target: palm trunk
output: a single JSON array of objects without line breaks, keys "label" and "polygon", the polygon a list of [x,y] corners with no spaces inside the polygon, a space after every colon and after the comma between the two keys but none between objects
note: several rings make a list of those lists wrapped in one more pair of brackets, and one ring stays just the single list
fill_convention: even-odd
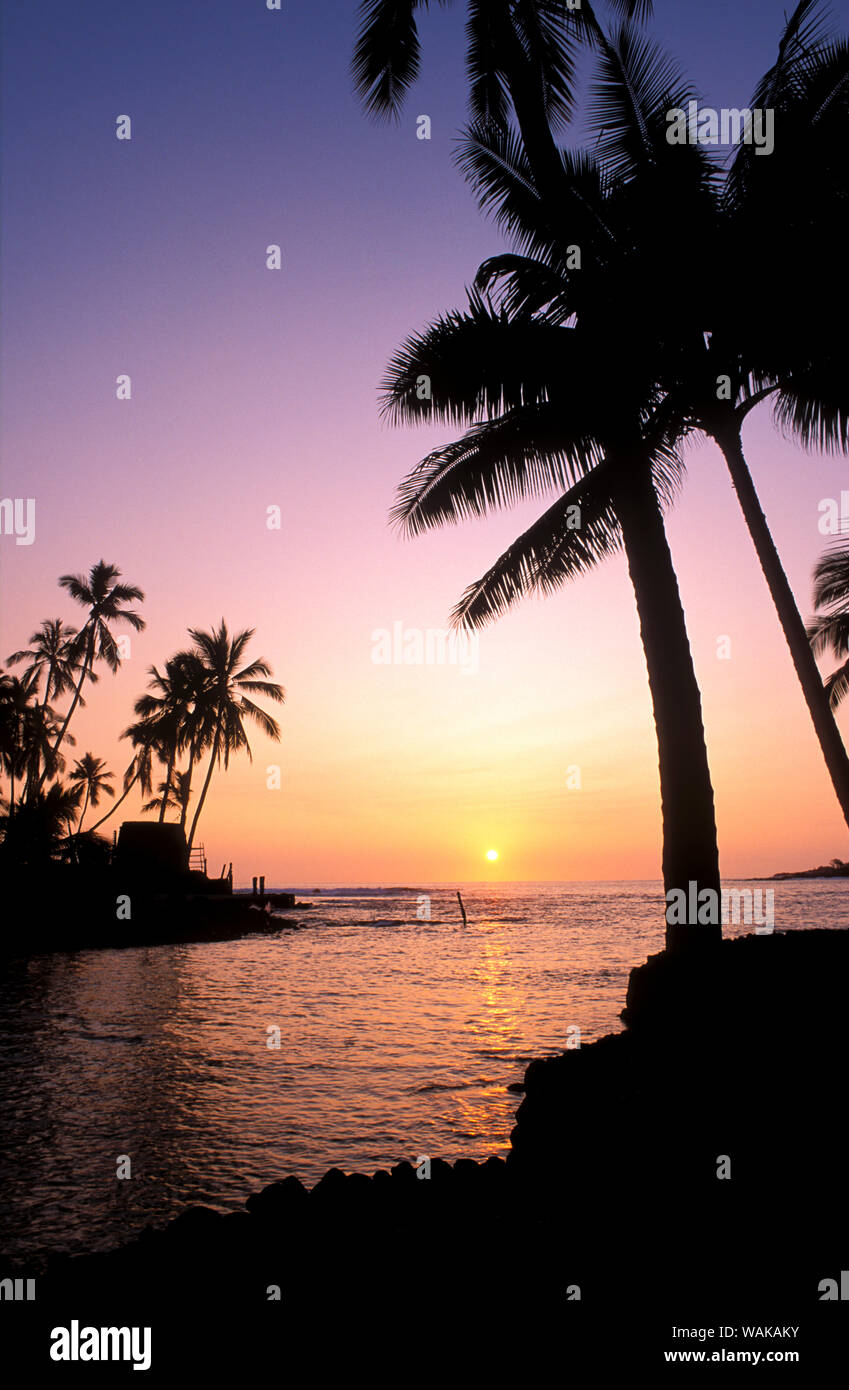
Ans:
[{"label": "palm trunk", "polygon": [[181,807],[180,828],[185,831],[185,826],[191,789],[191,784],[196,753],[195,743],[193,738],[190,743],[189,759],[183,793],[181,797]]},{"label": "palm trunk", "polygon": [[170,750],[166,773],[162,802],[158,819],[159,823],[163,823],[165,816],[176,753],[176,740]]},{"label": "palm trunk", "polygon": [[[68,710],[56,741],[51,751],[51,758],[55,757],[64,738],[72,716],[79,702],[82,690],[90,665],[93,660],[94,644],[94,635],[92,629],[89,635],[85,659],[79,682],[75,690],[74,697]],[[37,791],[43,785],[47,772],[47,762],[45,768],[40,777],[37,784]]]},{"label": "palm trunk", "polygon": [[219,717],[215,732],[210,760],[205,780],[192,823],[187,845],[187,850],[190,854],[199,818],[207,795],[219,748],[221,726]]},{"label": "palm trunk", "polygon": [[716,431],[713,436],[722,451],[779,618],[831,780],[845,820],[849,826],[849,757],[838,728],[792,591],[773,540],[744,456],[740,430]]},{"label": "palm trunk", "polygon": [[[43,780],[40,776],[40,752],[36,750],[32,764],[28,769],[22,800],[27,804],[31,802],[34,791],[39,788]],[[52,660],[49,665],[44,695],[39,708],[43,715],[48,703],[55,664]],[[47,760],[45,760],[45,771],[47,766]]]},{"label": "palm trunk", "polygon": [[663,828],[663,880],[668,904],[670,891],[681,890],[688,905],[704,890],[713,890],[716,922],[700,925],[688,914],[685,926],[670,923],[667,911],[666,945],[668,950],[687,950],[713,945],[721,940],[721,889],[714,801],[705,740],[700,694],[695,674],[682,604],[659,504],[647,469],[631,467],[617,492],[616,505],[636,599],[657,733]]},{"label": "palm trunk", "polygon": [[109,810],[92,828],[92,833],[98,829],[106,820],[110,818],[126,798],[135,783],[138,779],[139,774],[136,773],[124,790],[119,798],[114,803]]},{"label": "palm trunk", "polygon": [[88,807],[90,794],[90,787],[87,787],[83,806],[76,832],[77,839],[79,837],[85,813]]}]

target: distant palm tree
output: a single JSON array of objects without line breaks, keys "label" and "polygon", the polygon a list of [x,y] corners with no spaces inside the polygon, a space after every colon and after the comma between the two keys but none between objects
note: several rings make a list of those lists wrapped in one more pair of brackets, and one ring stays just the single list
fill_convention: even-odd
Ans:
[{"label": "distant palm tree", "polygon": [[[76,629],[65,624],[61,617],[53,620],[43,620],[38,630],[31,635],[29,648],[17,651],[9,657],[7,663],[10,667],[25,661],[24,680],[35,677],[36,686],[44,673],[45,681],[40,706],[43,718],[33,720],[33,726],[40,722],[42,727],[42,736],[31,739],[33,756],[29,758],[24,796],[30,796],[40,780],[42,760],[49,776],[55,775],[56,763],[51,753],[58,731],[55,716],[49,706],[50,700],[74,690],[81,672],[81,663],[72,646],[78,634]],[[80,705],[85,703],[81,696]],[[98,679],[93,673],[91,679]]]},{"label": "distant palm tree", "polygon": [[197,654],[203,664],[205,677],[204,700],[206,711],[212,722],[211,751],[205,779],[188,836],[188,851],[192,847],[198,823],[207,795],[215,766],[222,761],[226,770],[232,753],[244,749],[251,758],[251,752],[244,726],[245,718],[251,720],[270,738],[277,741],[281,737],[279,724],[248,697],[258,694],[277,703],[285,702],[285,691],[280,685],[259,677],[271,676],[271,668],[263,658],[256,659],[240,668],[247,645],[254,635],[255,629],[244,630],[231,636],[223,619],[218,630],[208,631],[189,629]]},{"label": "distant palm tree", "polygon": [[24,735],[25,725],[32,708],[32,700],[37,690],[37,676],[25,676],[23,680],[4,673],[0,677],[0,758],[4,772],[10,781],[9,816],[14,818],[15,808],[16,781],[22,778],[25,772],[28,757]]},{"label": "distant palm tree", "polygon": [[814,607],[821,611],[807,631],[814,655],[830,654],[842,661],[841,665],[826,679],[824,687],[833,710],[849,695],[849,546],[841,546],[821,557],[814,571]]},{"label": "distant palm tree", "polygon": [[[72,650],[74,658],[81,661],[79,678],[74,691],[74,695],[56,740],[53,752],[58,752],[72,717],[81,699],[85,679],[90,679],[95,659],[104,660],[112,672],[116,672],[120,664],[117,645],[110,628],[110,623],[126,622],[136,631],[144,630],[145,622],[135,611],[123,607],[125,603],[143,601],[145,595],[137,586],[120,583],[121,571],[115,566],[101,560],[91,568],[89,575],[63,575],[59,582],[76,601],[88,609],[87,619],[74,640]],[[46,773],[42,773],[39,784],[43,783]]]},{"label": "distant palm tree", "polygon": [[158,784],[157,789],[159,795],[142,805],[142,813],[160,811],[159,820],[164,820],[164,811],[171,810],[181,812],[187,807],[191,792],[187,771],[178,771]]},{"label": "distant palm tree", "polygon": [[120,737],[129,739],[135,750],[134,754],[124,773],[122,794],[103,817],[90,828],[92,832],[96,831],[119,807],[137,784],[144,795],[150,795],[152,790],[153,766],[154,757],[164,764],[166,754],[163,746],[158,739],[158,729],[155,721],[139,720],[120,733]]},{"label": "distant palm tree", "polygon": [[89,804],[95,809],[99,804],[101,793],[114,798],[115,791],[109,784],[114,778],[114,774],[106,769],[106,763],[88,751],[81,759],[77,760],[68,781],[85,789],[85,796],[77,827],[77,837],[80,834],[84,817]]},{"label": "distant palm tree", "polygon": [[51,700],[74,690],[78,681],[80,670],[80,663],[72,645],[78,630],[68,625],[60,617],[52,620],[43,620],[39,628],[29,639],[30,647],[13,653],[7,660],[9,667],[26,661],[24,677],[46,675],[42,703],[46,705]]},{"label": "distant palm tree", "polygon": [[4,831],[2,851],[14,866],[40,866],[51,860],[73,856],[73,822],[78,812],[83,785],[70,788],[55,780],[45,791],[37,793],[28,803],[20,804],[14,817],[10,814],[0,819],[0,827]]},{"label": "distant palm tree", "polygon": [[[64,769],[64,758],[53,750],[57,729],[57,719],[51,707],[38,699],[38,672],[30,672],[20,678],[3,673],[0,677],[0,759],[11,784],[9,815],[15,815],[15,782],[26,780],[25,785],[30,788],[42,764],[49,777]],[[73,738],[69,734],[68,741],[73,744]]]},{"label": "distant palm tree", "polygon": [[164,820],[171,780],[176,759],[183,750],[189,749],[190,759],[183,785],[187,797],[183,806],[184,816],[190,792],[193,768],[198,752],[209,745],[212,735],[213,719],[207,693],[207,674],[202,659],[194,652],[186,650],[177,653],[165,663],[165,670],[161,673],[154,665],[149,669],[151,693],[145,694],[134,703],[135,713],[156,728],[158,740],[167,750],[167,766],[164,792],[160,807],[160,821]]}]

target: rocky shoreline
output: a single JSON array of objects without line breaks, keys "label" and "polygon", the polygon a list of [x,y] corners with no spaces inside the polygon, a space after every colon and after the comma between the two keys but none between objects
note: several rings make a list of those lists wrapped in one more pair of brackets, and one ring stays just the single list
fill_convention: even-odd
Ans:
[{"label": "rocky shoreline", "polygon": [[478,1368],[491,1353],[502,1368],[515,1350],[527,1366],[537,1353],[556,1354],[561,1374],[578,1367],[623,1367],[653,1369],[675,1345],[672,1328],[792,1326],[805,1368],[827,1367],[846,1334],[849,1302],[823,1300],[821,1285],[849,1267],[845,1179],[848,1155],[844,1109],[847,1044],[844,1018],[849,932],[818,929],[726,941],[706,958],[655,956],[631,973],[622,1033],[529,1065],[508,1158],[448,1163],[429,1155],[429,1177],[406,1161],[369,1176],[331,1170],[309,1191],[292,1175],[248,1197],[243,1212],[227,1214],[192,1207],[168,1225],[108,1254],[51,1260],[33,1303],[15,1305],[15,1335],[37,1345],[66,1318],[153,1327],[159,1369],[188,1370],[200,1365],[196,1331],[202,1327],[211,1365],[239,1364],[247,1343],[257,1355],[285,1346],[288,1366],[311,1366],[338,1351],[345,1366],[383,1358],[409,1375],[429,1353],[450,1344]]}]

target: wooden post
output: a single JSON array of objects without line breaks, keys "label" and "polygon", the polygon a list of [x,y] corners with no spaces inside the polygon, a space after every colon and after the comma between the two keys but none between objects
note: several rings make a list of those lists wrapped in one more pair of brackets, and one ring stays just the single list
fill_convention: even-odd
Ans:
[{"label": "wooden post", "polygon": [[257,889],[258,881],[255,875],[252,880],[252,895],[255,900],[257,897]]},{"label": "wooden post", "polygon": [[264,906],[265,900],[265,875],[260,876],[259,882],[260,886],[260,904]]},{"label": "wooden post", "polygon": [[467,926],[467,920],[466,911],[459,890],[457,892],[457,897],[462,915],[464,927]]}]

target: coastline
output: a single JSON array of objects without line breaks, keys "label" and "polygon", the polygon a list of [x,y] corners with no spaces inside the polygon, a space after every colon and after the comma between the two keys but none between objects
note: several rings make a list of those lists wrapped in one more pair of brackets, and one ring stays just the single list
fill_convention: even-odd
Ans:
[{"label": "coastline", "polygon": [[437,1343],[452,1324],[493,1331],[503,1317],[538,1350],[548,1337],[596,1364],[671,1345],[671,1325],[776,1324],[790,1314],[807,1329],[805,1364],[832,1353],[849,1308],[824,1305],[819,1284],[842,1269],[849,1229],[843,1205],[846,1141],[829,1075],[842,1075],[848,1049],[842,1020],[849,931],[813,928],[809,931],[725,940],[707,965],[658,953],[631,973],[624,1012],[625,1030],[528,1066],[508,1158],[446,1163],[431,1154],[429,1178],[420,1178],[409,1161],[368,1175],[331,1169],[310,1190],[290,1175],[247,1197],[244,1211],[223,1215],[206,1208],[189,1208],[166,1226],[106,1254],[54,1258],[14,1330],[37,1346],[51,1320],[149,1320],[168,1371],[198,1364],[191,1319],[220,1316],[213,1360],[238,1355],[244,1335],[272,1352],[283,1336],[288,1357],[310,1359],[319,1338],[354,1337],[371,1351],[418,1344],[426,1328]]}]

